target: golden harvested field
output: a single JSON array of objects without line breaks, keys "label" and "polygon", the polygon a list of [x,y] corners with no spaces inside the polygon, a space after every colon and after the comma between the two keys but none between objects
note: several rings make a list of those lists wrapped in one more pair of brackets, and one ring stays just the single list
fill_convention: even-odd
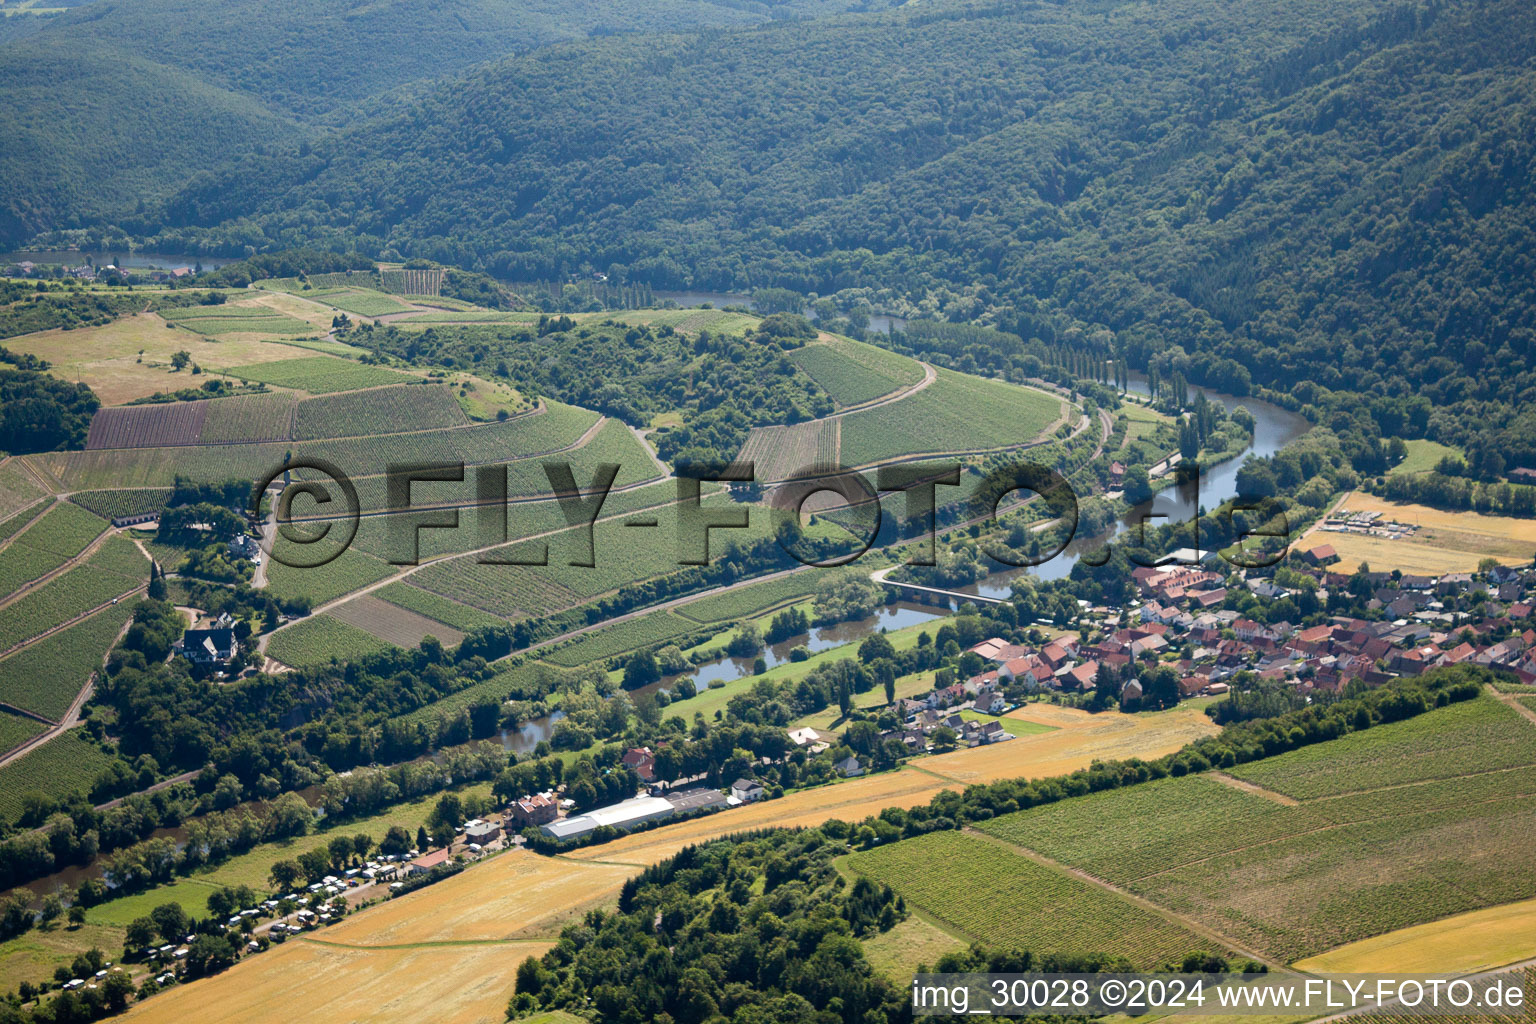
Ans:
[{"label": "golden harvested field", "polygon": [[205,372],[254,363],[291,358],[299,351],[291,346],[269,343],[245,334],[216,341],[188,330],[171,328],[156,314],[138,314],[98,327],[67,331],[47,331],[7,340],[7,348],[49,360],[53,375],[69,381],[82,381],[90,386],[104,405],[115,405],[162,392],[201,385],[206,378],[193,376],[189,371],[173,372],[170,365],[171,354],[184,349]]},{"label": "golden harvested field", "polygon": [[1375,571],[1397,570],[1427,575],[1475,571],[1482,558],[1493,557],[1507,564],[1527,563],[1536,549],[1536,520],[1482,515],[1471,511],[1448,511],[1415,504],[1396,503],[1361,492],[1352,492],[1338,506],[1349,511],[1381,511],[1384,518],[1420,527],[1412,537],[1397,540],[1312,529],[1296,544],[1299,551],[1320,544],[1331,544],[1340,555],[1339,571],[1351,572],[1364,560]]},{"label": "golden harvested field", "polygon": [[634,873],[633,867],[573,862],[514,849],[444,881],[347,918],[323,932],[325,940],[367,946],[441,942],[491,941],[507,939],[533,930],[552,934],[552,924],[575,910],[617,894],[625,878]]},{"label": "golden harvested field", "polygon": [[1216,733],[1218,727],[1197,708],[1185,705],[1164,713],[1132,715],[1109,712],[1094,715],[1085,711],[1045,704],[1030,704],[1009,713],[1007,717],[1056,727],[1056,731],[1020,737],[1003,743],[926,758],[917,763],[924,769],[968,785],[1011,778],[1039,778],[1065,774],[1090,766],[1093,761],[1134,757],[1155,758],[1175,751],[1195,739]]},{"label": "golden harvested field", "polygon": [[1536,900],[1526,900],[1481,909],[1363,939],[1295,963],[1297,969],[1311,972],[1338,973],[1467,973],[1476,972],[1536,957]]},{"label": "golden harvested field", "polygon": [[544,947],[534,942],[509,945],[500,939],[552,939],[562,924],[591,907],[614,901],[624,880],[642,866],[675,854],[682,846],[763,827],[815,825],[834,818],[855,822],[888,806],[913,807],[942,790],[1005,777],[1052,775],[1085,767],[1097,758],[1162,755],[1215,728],[1195,707],[1154,715],[1099,715],[1048,705],[1029,705],[1013,715],[1057,727],[1055,731],[921,760],[898,771],[863,777],[641,833],[554,859],[519,850],[505,853],[438,884],[360,912],[321,933],[320,941],[346,945],[344,949],[299,940],[250,960],[221,975],[148,1000],[129,1014],[130,1020],[174,1024],[193,1018],[245,1024],[303,1007],[305,1023],[428,1019],[451,1022],[500,1021],[512,988],[516,963]]},{"label": "golden harvested field", "polygon": [[528,956],[542,954],[550,943],[522,943],[370,950],[337,947],[296,939],[237,965],[211,982],[199,982],[174,988],[130,1009],[122,1019],[140,1022],[218,1021],[222,1024],[269,1024],[274,1020],[295,1020],[310,1024],[356,1024],[368,1022],[432,1021],[436,1024],[501,1024],[512,991],[516,964]]}]

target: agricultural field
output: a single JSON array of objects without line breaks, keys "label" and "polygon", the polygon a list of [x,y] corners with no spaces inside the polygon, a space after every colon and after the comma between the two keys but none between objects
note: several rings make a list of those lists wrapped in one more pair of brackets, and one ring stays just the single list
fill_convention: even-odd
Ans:
[{"label": "agricultural field", "polygon": [[445,386],[426,386],[415,385],[345,392],[298,402],[293,422],[292,436],[296,441],[336,437],[353,437],[464,426],[468,421],[458,403]]},{"label": "agricultural field", "polygon": [[350,548],[326,565],[312,568],[296,568],[272,559],[268,566],[268,590],[275,597],[286,599],[307,599],[312,607],[317,607],[353,591],[388,577],[397,571],[394,566],[361,552]]},{"label": "agricultural field", "polygon": [[1006,732],[1015,737],[1022,737],[1054,731],[1057,727],[1040,722],[1015,718],[1001,717],[983,714],[969,709],[959,711],[961,719],[985,723],[998,722]]},{"label": "agricultural field", "polygon": [[284,394],[240,395],[211,401],[197,441],[204,444],[285,440],[291,436],[295,402],[293,396]]},{"label": "agricultural field", "polygon": [[[21,462],[8,457],[0,465],[0,517],[8,517],[44,497],[44,493],[32,475],[26,470]],[[6,535],[3,530],[11,521],[7,520],[0,528],[0,540]]]},{"label": "agricultural field", "polygon": [[15,593],[26,585],[61,567],[84,551],[108,526],[107,522],[82,508],[67,502],[55,505],[0,551],[0,599]]},{"label": "agricultural field", "polygon": [[344,623],[357,627],[388,643],[405,648],[416,648],[427,635],[435,636],[446,647],[456,646],[465,638],[463,633],[451,627],[404,608],[384,601],[372,594],[366,594],[343,603],[330,611],[329,616]]},{"label": "agricultural field", "polygon": [[314,324],[284,314],[266,306],[253,303],[244,305],[194,306],[163,310],[161,314],[165,321],[204,335],[213,336],[238,333],[280,335],[298,335],[315,330]]},{"label": "agricultural field", "polygon": [[508,416],[520,415],[538,408],[537,403],[530,400],[510,385],[473,376],[459,376],[450,380],[448,384],[464,414],[472,421],[489,421],[502,418],[503,412]]},{"label": "agricultural field", "polygon": [[1297,962],[1297,969],[1317,973],[1341,973],[1460,974],[1477,972],[1536,957],[1536,900],[1524,900],[1474,911],[1364,939]]},{"label": "agricultural field", "polygon": [[677,614],[701,623],[715,624],[757,615],[789,602],[815,594],[818,580],[814,571],[806,570],[763,582],[742,587],[685,604],[676,609]]},{"label": "agricultural field", "polygon": [[170,402],[149,405],[101,408],[92,419],[86,445],[87,449],[109,449],[193,444],[198,442],[211,400]]},{"label": "agricultural field", "polygon": [[170,488],[139,488],[135,489],[117,489],[76,492],[70,495],[69,501],[108,520],[116,518],[160,511],[169,499],[172,492]]},{"label": "agricultural field", "polygon": [[49,360],[55,377],[87,383],[106,407],[198,384],[203,379],[184,371],[174,371],[171,361],[174,352],[185,351],[206,373],[223,371],[229,367],[292,358],[293,348],[247,336],[227,335],[215,340],[188,331],[167,329],[167,321],[152,313],[123,317],[105,325],[68,331],[46,331],[7,340],[7,348]]},{"label": "agricultural field", "polygon": [[282,465],[290,446],[278,443],[56,452],[25,456],[33,465],[56,480],[62,491],[170,487],[178,475],[201,481],[222,481],[235,478],[254,479]]},{"label": "agricultural field", "polygon": [[909,904],[976,940],[993,947],[1026,949],[1040,953],[1106,953],[1128,959],[1139,969],[1153,969],[1195,951],[1210,950],[1211,941],[1109,890],[1033,861],[1014,849],[990,839],[956,831],[944,831],[849,855],[843,862],[847,870],[895,888]]},{"label": "agricultural field", "polygon": [[376,317],[389,314],[410,312],[415,308],[383,292],[361,289],[347,289],[336,291],[328,291],[316,299],[325,304],[355,315],[367,317]]},{"label": "agricultural field", "polygon": [[[1238,789],[1208,776],[1187,776],[1074,799],[997,818],[979,826],[983,831],[1124,887],[1171,910],[1192,917],[1276,959],[1291,961],[1397,929],[1536,895],[1536,852],[1526,840],[1536,825],[1536,766],[1442,778],[1420,771],[1421,781],[1293,803]],[[1375,755],[1396,762],[1414,755],[1387,750],[1374,728],[1311,749],[1334,751],[1342,775]],[[1456,706],[1422,715],[1427,727],[1476,737],[1487,727],[1478,716],[1456,716]],[[1426,733],[1378,726],[1412,752]],[[1465,748],[1449,742],[1429,757],[1452,764]],[[1106,820],[1137,822],[1135,829],[1105,830],[1095,825]],[[1536,746],[1536,731],[1520,720]]]},{"label": "agricultural field", "polygon": [[296,667],[328,663],[332,660],[351,661],[387,649],[392,646],[371,633],[325,614],[305,618],[282,628],[269,637],[265,651],[267,655],[284,664]]},{"label": "agricultural field", "polygon": [[659,326],[669,326],[683,334],[694,335],[705,329],[716,335],[741,337],[760,322],[760,318],[754,315],[715,309],[692,309],[670,310],[638,310],[584,314],[578,314],[573,318],[580,322],[587,320],[611,321],[627,324]]},{"label": "agricultural field", "polygon": [[842,419],[841,461],[850,466],[861,466],[920,453],[952,453],[985,451],[1015,447],[1034,441],[1062,416],[1062,399],[1037,390],[939,369],[934,383],[923,390],[889,404],[852,413]]},{"label": "agricultural field", "polygon": [[23,796],[35,792],[57,798],[79,790],[88,790],[98,774],[111,764],[112,757],[83,737],[83,730],[73,728],[30,750],[17,760],[0,768],[0,819],[13,822],[23,806]]},{"label": "agricultural field", "polygon": [[37,501],[0,523],[0,544],[19,533],[30,523],[54,505],[55,501],[51,496],[45,500]]},{"label": "agricultural field", "polygon": [[764,483],[786,480],[809,467],[835,467],[839,464],[841,419],[833,418],[806,421],[792,426],[755,427],[750,432],[737,458],[754,463],[755,480]]},{"label": "agricultural field", "polygon": [[914,973],[924,964],[932,968],[944,954],[964,950],[968,943],[916,914],[912,915],[892,928],[862,940],[865,955],[875,971],[901,986],[910,984]]},{"label": "agricultural field", "polygon": [[111,544],[105,544],[90,558],[8,605],[0,619],[0,652],[8,651],[17,645],[74,619],[88,611],[125,595],[142,585],[147,577],[148,562],[133,551],[145,574],[141,577],[124,576],[119,570],[130,567],[134,562]]},{"label": "agricultural field", "polygon": [[[410,296],[435,297],[439,295],[447,271],[442,268],[381,268],[379,275],[380,289],[385,292]],[[458,300],[442,300],[453,303]]]},{"label": "agricultural field", "polygon": [[537,321],[538,314],[484,310],[438,310],[434,309],[421,311],[392,321],[397,327],[409,327],[442,324],[524,323],[533,323]]},{"label": "agricultural field", "polygon": [[0,710],[0,753],[9,752],[22,743],[43,731],[46,727],[36,720]]},{"label": "agricultural field", "polygon": [[840,408],[860,405],[920,383],[925,378],[922,365],[909,357],[845,339],[833,339],[808,345],[789,353],[789,358],[831,395]]},{"label": "agricultural field", "polygon": [[92,673],[99,668],[112,645],[133,614],[134,601],[124,600],[87,619],[24,648],[0,661],[0,701],[57,721],[63,716]]},{"label": "agricultural field", "polygon": [[702,627],[663,610],[636,617],[589,633],[569,645],[540,656],[546,661],[564,667],[575,667],[600,662],[610,657],[647,647],[659,646],[691,633],[699,632]]},{"label": "agricultural field", "polygon": [[317,394],[323,394],[388,385],[414,383],[419,377],[386,368],[325,356],[314,356],[275,360],[271,362],[231,367],[225,372],[234,377]]},{"label": "agricultural field", "polygon": [[503,702],[514,692],[528,689],[530,684],[537,683],[539,673],[553,671],[547,667],[529,662],[503,668],[492,676],[396,718],[400,722],[408,724],[444,720],[455,716],[473,704],[489,701]]},{"label": "agricultural field", "polygon": [[1308,532],[1300,543],[1302,548],[1321,543],[1331,544],[1340,556],[1336,571],[1351,572],[1363,561],[1375,570],[1438,575],[1449,572],[1473,572],[1483,559],[1492,557],[1507,565],[1529,563],[1536,546],[1536,520],[1486,515],[1468,510],[1448,511],[1415,504],[1397,503],[1357,490],[1345,496],[1339,506],[1352,512],[1380,511],[1384,519],[1416,525],[1419,529],[1411,536],[1396,540],[1349,533],[1314,530]]},{"label": "agricultural field", "polygon": [[414,586],[404,580],[382,588],[374,593],[377,598],[391,605],[411,611],[459,632],[466,633],[478,628],[501,624],[504,620],[469,606],[457,603]]},{"label": "agricultural field", "polygon": [[1536,764],[1536,728],[1492,696],[1484,696],[1404,721],[1383,725],[1350,737],[1346,749],[1334,744],[1318,744],[1230,769],[1230,775],[1297,799],[1309,800],[1393,785],[1454,778],[1470,774]]}]

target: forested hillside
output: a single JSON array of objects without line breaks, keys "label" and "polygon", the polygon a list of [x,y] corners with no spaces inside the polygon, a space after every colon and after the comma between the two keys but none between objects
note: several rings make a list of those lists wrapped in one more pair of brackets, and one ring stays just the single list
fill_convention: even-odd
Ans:
[{"label": "forested hillside", "polygon": [[[1429,429],[1426,413],[1412,419],[1400,399],[1413,392],[1458,411],[1437,429],[1474,450],[1491,444],[1536,381],[1530,373],[1532,8],[1519,0],[1219,4],[1190,0],[1153,7],[948,3],[814,23],[662,39],[608,39],[483,67],[298,159],[258,160],[186,189],[168,208],[166,242],[251,215],[270,238],[385,247],[479,267],[512,279],[555,278],[584,268],[662,286],[780,286],[823,293],[857,285],[890,289],[915,309],[954,320],[981,318],[1025,336],[1104,349],[1238,391],[1299,381],[1377,394],[1376,430],[1412,436]],[[1310,385],[1296,396],[1326,406],[1327,391]]]},{"label": "forested hillside", "polygon": [[136,229],[140,198],[153,204],[211,167],[259,150],[280,135],[292,149],[306,144],[309,136],[298,124],[321,118],[343,121],[357,112],[348,106],[377,97],[371,108],[388,111],[397,99],[379,96],[409,83],[457,72],[479,62],[563,41],[634,32],[670,32],[705,26],[746,26],[779,18],[805,18],[889,4],[841,0],[441,0],[366,2],[359,0],[278,0],[254,6],[238,0],[97,0],[56,14],[0,18],[0,89],[7,99],[0,121],[0,172],[9,185],[0,212],[0,243],[19,243],[39,231],[73,227],[105,215]]}]

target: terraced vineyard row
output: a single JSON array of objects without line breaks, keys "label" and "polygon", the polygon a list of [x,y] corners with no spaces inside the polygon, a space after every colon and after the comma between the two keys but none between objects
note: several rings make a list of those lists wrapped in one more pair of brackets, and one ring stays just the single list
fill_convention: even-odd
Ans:
[{"label": "terraced vineyard row", "polygon": [[390,584],[375,592],[377,597],[386,602],[411,611],[464,633],[483,627],[501,624],[503,619],[414,586],[405,581]]},{"label": "terraced vineyard row", "polygon": [[56,798],[78,791],[88,791],[95,778],[112,763],[112,757],[81,736],[83,730],[68,731],[29,751],[15,762],[0,768],[0,818],[13,822],[23,807],[25,798],[30,792]]},{"label": "terraced vineyard row", "polygon": [[700,625],[681,619],[668,611],[658,611],[597,630],[566,646],[543,655],[543,660],[565,667],[575,668],[583,665],[601,662],[610,657],[676,640],[688,634],[701,631]]},{"label": "terraced vineyard row", "polygon": [[104,545],[83,564],[74,567],[9,605],[0,619],[0,651],[5,651],[132,590],[147,577],[148,563],[135,549],[133,553],[144,574],[136,579],[125,575],[119,570],[131,567],[134,559],[109,543]]},{"label": "terraced vineyard row", "polygon": [[86,445],[87,449],[105,449],[187,444],[196,443],[201,433],[211,401],[172,402],[149,405],[102,408],[92,418]]},{"label": "terraced vineyard row", "polygon": [[463,426],[469,422],[458,403],[445,385],[413,385],[358,392],[344,392],[297,403],[291,436],[296,440],[309,440],[333,437],[351,437]]},{"label": "terraced vineyard row", "polygon": [[871,401],[922,381],[925,372],[918,362],[908,357],[864,344],[838,339],[832,341],[808,345],[790,353],[790,359],[826,390],[842,408]]},{"label": "terraced vineyard row", "polygon": [[1302,800],[1429,779],[1450,778],[1468,773],[1529,764],[1536,760],[1536,728],[1491,697],[1485,697],[1447,707],[1434,715],[1423,715],[1351,736],[1346,753],[1329,744],[1319,744],[1234,768],[1230,774]]},{"label": "terraced vineyard row", "polygon": [[841,459],[851,467],[922,453],[992,450],[1024,444],[1033,440],[1060,415],[1061,400],[1051,395],[999,381],[972,377],[939,368],[936,381],[922,391],[885,405],[852,413],[842,419]]},{"label": "terraced vineyard row", "polygon": [[131,617],[133,602],[125,600],[81,622],[33,644],[0,661],[0,700],[54,720],[61,719],[90,675],[98,669],[118,634]]},{"label": "terraced vineyard row", "polygon": [[12,594],[23,586],[58,568],[81,553],[108,525],[104,520],[80,507],[64,502],[55,505],[38,521],[0,552],[0,598]]},{"label": "terraced vineyard row", "polygon": [[1163,917],[1109,891],[1034,862],[984,838],[953,831],[942,831],[850,855],[845,862],[851,871],[892,887],[914,906],[993,948],[1029,950],[1036,953],[1103,953],[1125,958],[1141,969],[1152,969],[1196,951],[1209,951],[1213,943]]},{"label": "terraced vineyard row", "polygon": [[327,356],[312,356],[233,367],[225,372],[234,377],[319,394],[396,384],[410,383],[420,378],[390,369]]},{"label": "terraced vineyard row", "polygon": [[76,492],[70,496],[70,501],[108,520],[158,511],[164,507],[172,492],[170,488],[149,488],[145,489],[120,489]]},{"label": "terraced vineyard row", "polygon": [[329,615],[322,614],[300,621],[273,634],[265,650],[269,656],[285,664],[296,667],[327,663],[333,658],[344,661],[353,660],[387,649],[390,645],[372,634]]},{"label": "terraced vineyard row", "polygon": [[785,480],[808,468],[834,467],[838,465],[840,446],[840,419],[820,419],[789,426],[758,427],[751,431],[737,458],[754,463],[755,478],[761,483]]}]

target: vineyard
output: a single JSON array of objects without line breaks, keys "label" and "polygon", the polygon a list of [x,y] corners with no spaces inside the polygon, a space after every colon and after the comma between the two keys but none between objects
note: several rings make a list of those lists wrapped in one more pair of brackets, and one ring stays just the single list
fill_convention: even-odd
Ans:
[{"label": "vineyard", "polygon": [[327,663],[333,658],[343,661],[354,660],[387,649],[390,645],[366,631],[327,615],[318,615],[295,623],[271,634],[265,653],[284,664],[295,667]]},{"label": "vineyard", "polygon": [[359,628],[388,643],[405,648],[415,648],[428,635],[435,636],[446,647],[456,646],[465,638],[463,633],[444,624],[385,601],[371,594],[366,594],[348,601],[334,608],[328,615],[342,622]]},{"label": "vineyard", "polygon": [[162,509],[172,493],[169,488],[144,488],[88,491],[76,492],[70,496],[70,501],[108,520],[116,518],[157,512]]},{"label": "vineyard", "polygon": [[274,394],[270,395],[244,395],[218,399],[211,402],[198,441],[204,444],[284,440],[290,436],[295,400],[291,395]]},{"label": "vineyard", "polygon": [[401,716],[397,720],[404,723],[428,722],[450,718],[473,704],[490,701],[501,703],[513,694],[527,694],[548,692],[549,687],[542,677],[558,671],[536,663],[528,663],[507,668],[493,676]]},{"label": "vineyard", "polygon": [[88,791],[97,776],[111,764],[113,758],[82,737],[83,730],[68,731],[31,750],[15,762],[0,768],[0,819],[13,821],[22,809],[27,793],[37,793],[57,799],[79,791]]},{"label": "vineyard", "polygon": [[298,402],[292,430],[294,440],[308,440],[335,437],[352,437],[464,426],[468,421],[458,403],[445,386],[417,386],[386,387],[358,392],[345,392]]},{"label": "vineyard", "polygon": [[740,337],[759,323],[759,318],[753,315],[714,309],[680,309],[676,310],[636,310],[588,315],[590,319],[611,320],[620,323],[660,327],[668,326],[681,333],[693,335],[705,329],[714,334]]},{"label": "vineyard", "polygon": [[198,442],[212,400],[172,402],[148,405],[101,408],[92,418],[86,445],[86,449],[110,449],[194,444]]},{"label": "vineyard", "polygon": [[27,457],[59,481],[63,488],[71,491],[108,489],[170,487],[178,475],[201,481],[221,481],[237,478],[253,479],[281,466],[289,448],[284,442],[240,445],[202,445],[183,447],[56,452]]},{"label": "vineyard", "polygon": [[923,366],[908,357],[871,346],[840,339],[803,347],[790,353],[789,358],[828,392],[840,407],[859,405],[920,383],[924,377]]},{"label": "vineyard", "polygon": [[679,614],[702,623],[713,624],[755,615],[795,599],[809,596],[815,592],[818,574],[808,570],[761,583],[745,586],[683,605],[677,610]]},{"label": "vineyard", "polygon": [[28,718],[0,711],[0,753],[9,752],[27,740],[41,732],[46,728],[43,724]]},{"label": "vineyard", "polygon": [[[0,651],[7,651],[19,644],[126,594],[142,583],[142,577],[136,581],[115,570],[128,564],[128,560],[105,546],[83,564],[72,568],[9,605],[0,619]],[[139,557],[147,576],[147,561]]]},{"label": "vineyard", "polygon": [[234,367],[225,371],[228,375],[247,380],[319,394],[397,384],[413,383],[421,378],[389,369],[327,356],[311,356]]},{"label": "vineyard", "polygon": [[919,392],[889,404],[852,413],[842,419],[841,461],[850,466],[861,466],[920,453],[953,453],[994,450],[1033,442],[1061,414],[1061,399],[1032,389],[939,369],[936,382]]},{"label": "vineyard", "polygon": [[893,887],[908,903],[964,933],[967,937],[995,948],[1030,950],[1038,954],[1104,953],[1125,958],[1139,969],[1152,969],[1196,951],[1210,951],[1211,942],[1157,914],[1100,887],[1035,862],[985,838],[954,831],[942,831],[847,856],[847,869]]},{"label": "vineyard", "polygon": [[839,464],[841,419],[821,419],[808,421],[790,426],[753,427],[738,456],[738,460],[754,462],[755,480],[765,483],[784,480],[809,467],[835,467]]},{"label": "vineyard", "polygon": [[[1174,911],[1194,917],[1246,944],[1287,961],[1380,933],[1490,905],[1536,896],[1536,851],[1526,839],[1536,831],[1536,767],[1509,767],[1536,764],[1536,730],[1512,711],[1483,698],[1303,749],[1310,757],[1289,761],[1291,754],[1248,765],[1243,775],[1268,779],[1270,765],[1295,764],[1302,791],[1337,793],[1345,786],[1363,791],[1288,805],[1197,775],[1100,793],[999,817],[979,825],[983,831],[1120,885]],[[1371,766],[1378,760],[1422,781],[1382,783]],[[1520,744],[1502,714],[1525,732],[1523,762],[1516,752]],[[1103,821],[1135,822],[1134,828],[1102,829]],[[1462,777],[1442,776],[1459,757]],[[1426,745],[1428,768],[1411,767]]]},{"label": "vineyard", "polygon": [[342,290],[327,293],[318,301],[356,315],[374,317],[395,313],[410,312],[413,307],[381,292],[368,290]]},{"label": "vineyard", "polygon": [[381,290],[389,293],[419,296],[439,296],[446,271],[441,268],[428,268],[426,269],[399,269],[381,270],[379,274]]},{"label": "vineyard", "polygon": [[479,610],[447,599],[402,581],[390,584],[374,593],[379,599],[397,607],[408,610],[463,633],[479,628],[501,624],[504,620]]},{"label": "vineyard", "polygon": [[1232,769],[1231,774],[1259,785],[1304,800],[1396,784],[1457,777],[1461,775],[1536,763],[1536,728],[1491,697],[1484,697],[1400,722],[1383,725],[1351,737],[1346,751],[1336,750],[1337,744],[1318,744]]},{"label": "vineyard", "polygon": [[237,333],[250,333],[284,335],[295,335],[315,331],[314,325],[263,306],[225,306],[198,306],[163,310],[160,315],[168,322],[203,335],[213,336]]},{"label": "vineyard", "polygon": [[[34,479],[23,467],[21,463],[12,458],[0,463],[0,517],[9,516],[43,497],[43,493]],[[7,520],[5,524],[0,524],[0,540],[9,535],[5,532],[5,526],[11,521]]]},{"label": "vineyard", "polygon": [[392,575],[397,569],[381,560],[349,548],[326,565],[310,568],[297,568],[286,565],[273,558],[268,565],[268,589],[274,597],[287,600],[304,599],[315,607]]},{"label": "vineyard", "polygon": [[608,658],[646,647],[658,646],[701,631],[700,625],[679,618],[668,611],[663,610],[636,617],[592,632],[570,644],[543,656],[543,660],[564,667],[572,668],[603,661]]},{"label": "vineyard", "polygon": [[0,701],[54,720],[62,718],[86,681],[99,667],[118,634],[131,617],[134,601],[124,600],[79,623],[35,643],[0,661]]},{"label": "vineyard", "polygon": [[0,598],[13,593],[23,586],[58,568],[77,556],[109,526],[104,520],[80,507],[64,501],[53,506],[45,515],[0,552]]}]

